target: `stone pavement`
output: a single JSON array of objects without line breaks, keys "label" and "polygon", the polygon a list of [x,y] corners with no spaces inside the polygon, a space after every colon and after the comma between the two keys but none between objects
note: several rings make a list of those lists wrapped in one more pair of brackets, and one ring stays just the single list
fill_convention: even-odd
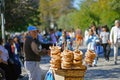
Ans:
[{"label": "stone pavement", "polygon": [[103,59],[105,58],[101,58],[99,59],[97,67],[89,67],[87,71],[85,76],[85,80],[120,80],[120,55],[118,58],[118,65],[114,65],[113,57],[110,57],[110,61],[108,62]]},{"label": "stone pavement", "polygon": [[[85,79],[83,80],[120,80],[120,54],[118,57],[118,65],[114,65],[113,56],[113,50],[111,53],[110,61],[109,62],[105,61],[102,55],[100,56],[97,67],[88,67],[87,70],[85,77]],[[43,79],[46,73],[49,69],[50,65],[49,64],[50,57],[46,55],[47,56],[43,56],[41,61],[40,66],[42,70],[43,76],[42,75]],[[23,71],[22,75],[24,75],[24,78],[20,79],[17,80],[28,80],[28,74],[27,76],[26,71],[24,68]],[[81,48],[84,53],[86,50],[85,48]]]},{"label": "stone pavement", "polygon": [[[42,55],[40,65],[42,72],[42,80],[44,80],[45,75],[49,69],[50,65],[49,63],[50,59],[51,58],[47,55],[43,56]],[[17,80],[28,80],[28,77],[27,72],[23,67],[22,72],[22,74],[24,77],[20,79]]]}]

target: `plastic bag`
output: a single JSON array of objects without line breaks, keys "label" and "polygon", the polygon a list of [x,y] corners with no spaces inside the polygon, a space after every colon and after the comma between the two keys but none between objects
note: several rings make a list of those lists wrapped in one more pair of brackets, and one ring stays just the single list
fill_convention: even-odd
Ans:
[{"label": "plastic bag", "polygon": [[55,80],[54,77],[53,73],[51,69],[50,68],[45,77],[45,80]]}]

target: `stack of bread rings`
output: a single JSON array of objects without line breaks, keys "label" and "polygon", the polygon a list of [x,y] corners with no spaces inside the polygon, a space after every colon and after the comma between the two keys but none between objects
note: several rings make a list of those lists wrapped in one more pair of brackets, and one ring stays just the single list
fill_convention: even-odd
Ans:
[{"label": "stack of bread rings", "polygon": [[81,51],[77,49],[77,51],[76,49],[73,53],[74,55],[73,64],[73,68],[76,69],[80,69],[82,65],[82,61],[83,55],[82,51]]},{"label": "stack of bread rings", "polygon": [[56,70],[61,68],[61,47],[57,46],[52,46],[51,48],[50,46],[50,51],[51,61],[50,62],[51,68]]},{"label": "stack of bread rings", "polygon": [[86,54],[85,55],[85,63],[89,65],[93,65],[92,64],[96,56],[95,52],[91,50],[87,50]]},{"label": "stack of bread rings", "polygon": [[68,50],[64,50],[61,55],[62,57],[61,68],[64,69],[71,69],[72,68],[73,60],[74,56],[72,51]]}]

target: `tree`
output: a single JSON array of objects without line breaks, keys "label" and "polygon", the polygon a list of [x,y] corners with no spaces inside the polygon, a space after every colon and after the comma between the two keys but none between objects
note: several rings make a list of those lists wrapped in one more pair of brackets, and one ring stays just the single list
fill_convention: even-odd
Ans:
[{"label": "tree", "polygon": [[35,25],[39,26],[40,24],[39,13],[38,9],[39,5],[38,2],[39,4],[39,0],[6,0],[5,3],[5,22],[6,22],[5,26],[7,31],[22,31],[27,29],[25,28],[29,25]]},{"label": "tree", "polygon": [[73,27],[82,29],[83,30],[84,30],[90,26],[91,24],[91,22],[95,22],[96,25],[101,25],[99,26],[107,24],[110,28],[112,24],[113,26],[114,20],[119,19],[120,19],[120,0],[83,0],[80,5],[80,10],[79,10],[66,14],[71,16],[64,16],[64,18],[62,22],[61,19],[62,21],[61,17],[58,21],[59,25],[61,24],[68,25],[70,24],[67,22],[65,24],[64,19],[67,20],[71,19],[70,23]]},{"label": "tree", "polygon": [[74,20],[72,16],[73,16],[74,13],[69,13],[71,14],[63,15],[57,20],[58,27],[61,28],[68,30],[71,30],[69,29],[73,28],[74,24],[73,25],[73,20]]},{"label": "tree", "polygon": [[120,13],[120,0],[112,0],[111,5],[112,9],[119,13]]},{"label": "tree", "polygon": [[47,26],[45,27],[49,27],[51,22],[55,23],[57,19],[61,16],[70,12],[72,8],[72,3],[71,5],[72,0],[40,0],[40,9],[39,7],[41,14],[41,19],[42,25]]}]

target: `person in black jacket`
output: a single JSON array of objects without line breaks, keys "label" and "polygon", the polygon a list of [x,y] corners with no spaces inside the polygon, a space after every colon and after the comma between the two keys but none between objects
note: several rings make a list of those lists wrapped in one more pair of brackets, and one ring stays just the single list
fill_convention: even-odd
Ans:
[{"label": "person in black jacket", "polygon": [[40,65],[40,59],[41,55],[40,57],[42,49],[40,47],[41,45],[38,40],[37,37],[38,34],[37,29],[35,26],[29,26],[28,28],[29,36],[26,36],[26,37],[23,47],[24,52],[25,56],[25,64],[24,62],[25,67],[27,70],[29,76],[29,80],[41,80],[41,69],[39,65]]}]

